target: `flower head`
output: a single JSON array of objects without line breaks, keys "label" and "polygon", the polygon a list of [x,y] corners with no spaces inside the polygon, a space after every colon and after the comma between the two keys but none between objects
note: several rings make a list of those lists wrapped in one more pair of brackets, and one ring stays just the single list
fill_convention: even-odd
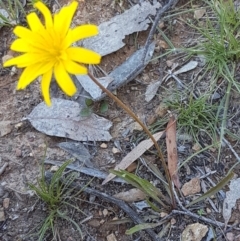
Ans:
[{"label": "flower head", "polygon": [[47,105],[51,105],[49,90],[51,80],[53,74],[59,86],[67,95],[71,96],[75,94],[76,88],[69,74],[87,74],[87,68],[80,64],[96,64],[100,63],[101,56],[93,51],[79,47],[71,47],[72,43],[84,38],[90,37],[98,34],[97,26],[93,25],[82,25],[70,30],[70,25],[74,14],[77,8],[78,4],[75,0],[69,5],[64,7],[52,17],[51,12],[40,0],[33,5],[44,15],[45,25],[42,24],[36,13],[33,12],[27,15],[27,20],[29,27],[29,29],[22,26],[16,26],[13,32],[18,38],[12,43],[11,48],[12,50],[23,53],[19,56],[11,59],[4,63],[4,67],[15,65],[19,68],[24,68],[17,85],[17,89],[24,89],[39,76],[41,76],[41,88],[43,97]]}]

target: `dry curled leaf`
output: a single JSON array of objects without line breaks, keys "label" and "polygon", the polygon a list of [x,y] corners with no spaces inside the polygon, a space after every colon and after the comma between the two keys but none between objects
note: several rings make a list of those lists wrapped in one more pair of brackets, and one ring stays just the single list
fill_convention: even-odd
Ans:
[{"label": "dry curled leaf", "polygon": [[175,116],[171,116],[167,126],[166,135],[167,154],[168,156],[168,167],[171,178],[177,188],[179,189],[181,185],[179,180],[178,171],[178,157],[177,153],[176,134],[176,121],[174,117]]}]

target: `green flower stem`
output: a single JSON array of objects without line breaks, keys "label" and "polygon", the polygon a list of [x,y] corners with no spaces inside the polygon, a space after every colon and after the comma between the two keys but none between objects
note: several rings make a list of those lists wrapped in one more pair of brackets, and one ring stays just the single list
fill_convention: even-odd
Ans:
[{"label": "green flower stem", "polygon": [[134,113],[132,110],[130,110],[128,106],[127,106],[119,99],[114,95],[111,92],[98,82],[98,80],[90,73],[88,73],[88,75],[96,85],[101,88],[102,92],[103,91],[112,99],[123,109],[142,127],[145,132],[153,142],[157,150],[158,154],[160,158],[165,171],[167,180],[169,187],[171,195],[172,207],[175,208],[176,208],[176,204],[174,196],[173,191],[172,183],[168,168],[164,159],[163,154],[157,142],[154,138],[150,131]]}]

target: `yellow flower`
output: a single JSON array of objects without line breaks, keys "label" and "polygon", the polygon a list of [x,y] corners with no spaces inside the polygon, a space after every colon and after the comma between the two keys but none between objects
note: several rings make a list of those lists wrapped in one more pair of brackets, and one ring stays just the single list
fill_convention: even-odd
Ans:
[{"label": "yellow flower", "polygon": [[41,88],[43,97],[47,105],[51,105],[49,89],[53,73],[59,86],[67,95],[71,96],[76,93],[76,88],[69,74],[87,74],[87,68],[79,64],[96,64],[100,63],[101,56],[93,51],[79,47],[71,47],[72,43],[84,38],[90,37],[98,34],[97,26],[93,25],[82,25],[70,30],[70,25],[74,14],[77,8],[78,4],[75,0],[69,5],[64,7],[52,17],[51,13],[47,7],[40,1],[39,1],[33,5],[43,14],[45,22],[45,27],[41,22],[37,15],[34,12],[27,15],[27,21],[30,29],[18,25],[13,32],[18,38],[12,43],[11,48],[13,50],[24,54],[9,60],[4,63],[4,67],[15,65],[19,68],[25,68],[22,73],[18,82],[17,89],[24,89],[39,76],[41,76]]}]

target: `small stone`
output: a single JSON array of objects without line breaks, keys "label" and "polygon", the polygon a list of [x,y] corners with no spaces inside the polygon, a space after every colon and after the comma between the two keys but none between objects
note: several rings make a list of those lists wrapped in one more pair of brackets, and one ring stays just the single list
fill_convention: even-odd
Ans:
[{"label": "small stone", "polygon": [[131,163],[129,166],[128,166],[126,170],[129,172],[132,172],[136,170],[137,166],[136,162]]},{"label": "small stone", "polygon": [[173,63],[172,61],[168,60],[167,59],[166,63],[169,68],[172,67]]},{"label": "small stone", "polygon": [[15,125],[16,130],[17,128],[18,130],[21,126],[22,128],[23,123],[21,122]]},{"label": "small stone", "polygon": [[210,214],[212,212],[211,209],[207,208],[206,209],[206,213]]},{"label": "small stone", "polygon": [[88,224],[90,226],[96,228],[100,226],[100,222],[96,219],[93,219],[89,221]]},{"label": "small stone", "polygon": [[0,222],[5,221],[5,215],[3,209],[1,207],[0,212]]},{"label": "small stone", "polygon": [[199,193],[201,190],[200,183],[200,179],[198,178],[194,178],[188,182],[184,184],[181,190],[184,196],[187,196]]},{"label": "small stone", "polygon": [[137,122],[134,122],[130,124],[129,127],[131,133],[135,130],[140,131],[144,130],[143,129],[141,125]]},{"label": "small stone", "polygon": [[51,172],[56,172],[59,168],[59,166],[52,166],[50,169]]},{"label": "small stone", "polygon": [[0,137],[2,137],[8,134],[12,131],[12,128],[11,121],[1,121],[0,124]]},{"label": "small stone", "polygon": [[162,218],[168,215],[169,214],[165,212],[161,212],[160,215],[161,219]]},{"label": "small stone", "polygon": [[184,230],[182,234],[182,241],[201,241],[202,239],[206,234],[208,230],[208,227],[205,225],[199,223],[195,223],[187,226]]},{"label": "small stone", "polygon": [[160,23],[158,25],[159,28],[162,29],[166,26],[165,25],[163,21],[160,21]]},{"label": "small stone", "polygon": [[10,198],[4,198],[3,203],[3,205],[4,209],[8,209],[10,202]]},{"label": "small stone", "polygon": [[226,232],[226,237],[227,241],[234,241],[235,237],[235,236],[232,232],[228,232],[227,234]]},{"label": "small stone", "polygon": [[163,102],[161,102],[159,106],[156,108],[155,113],[158,117],[164,117],[166,115],[168,108],[168,106]]},{"label": "small stone", "polygon": [[192,148],[192,150],[197,151],[198,151],[202,148],[201,147],[198,143],[195,143]]},{"label": "small stone", "polygon": [[11,55],[4,55],[2,58],[3,65],[7,60],[8,60],[14,57]]},{"label": "small stone", "polygon": [[114,147],[112,149],[113,154],[121,153],[120,152],[120,150],[118,148]]},{"label": "small stone", "polygon": [[161,48],[165,49],[169,48],[168,44],[164,41],[163,40],[159,40],[157,43]]},{"label": "small stone", "polygon": [[113,121],[114,123],[118,123],[121,122],[121,119],[118,117],[114,118]]},{"label": "small stone", "polygon": [[106,217],[108,214],[108,210],[106,209],[104,209],[103,212],[102,212],[104,217]]},{"label": "small stone", "polygon": [[107,237],[107,241],[117,241],[117,240],[114,234],[112,233],[113,234],[109,234]]},{"label": "small stone", "polygon": [[17,74],[17,68],[14,66],[13,66],[10,73],[10,76],[15,76],[13,75]]},{"label": "small stone", "polygon": [[108,147],[106,143],[103,143],[99,146],[103,149],[106,149]]},{"label": "small stone", "polygon": [[176,224],[176,219],[172,218],[170,222],[171,222],[171,226],[172,225]]},{"label": "small stone", "polygon": [[15,151],[16,158],[17,157],[21,157],[22,155],[22,151],[21,150],[17,148]]},{"label": "small stone", "polygon": [[101,221],[100,219],[100,224],[102,224],[106,221],[103,219]]},{"label": "small stone", "polygon": [[205,14],[206,12],[206,8],[199,8],[201,9],[196,9],[194,13],[194,18],[198,20],[202,18]]}]

